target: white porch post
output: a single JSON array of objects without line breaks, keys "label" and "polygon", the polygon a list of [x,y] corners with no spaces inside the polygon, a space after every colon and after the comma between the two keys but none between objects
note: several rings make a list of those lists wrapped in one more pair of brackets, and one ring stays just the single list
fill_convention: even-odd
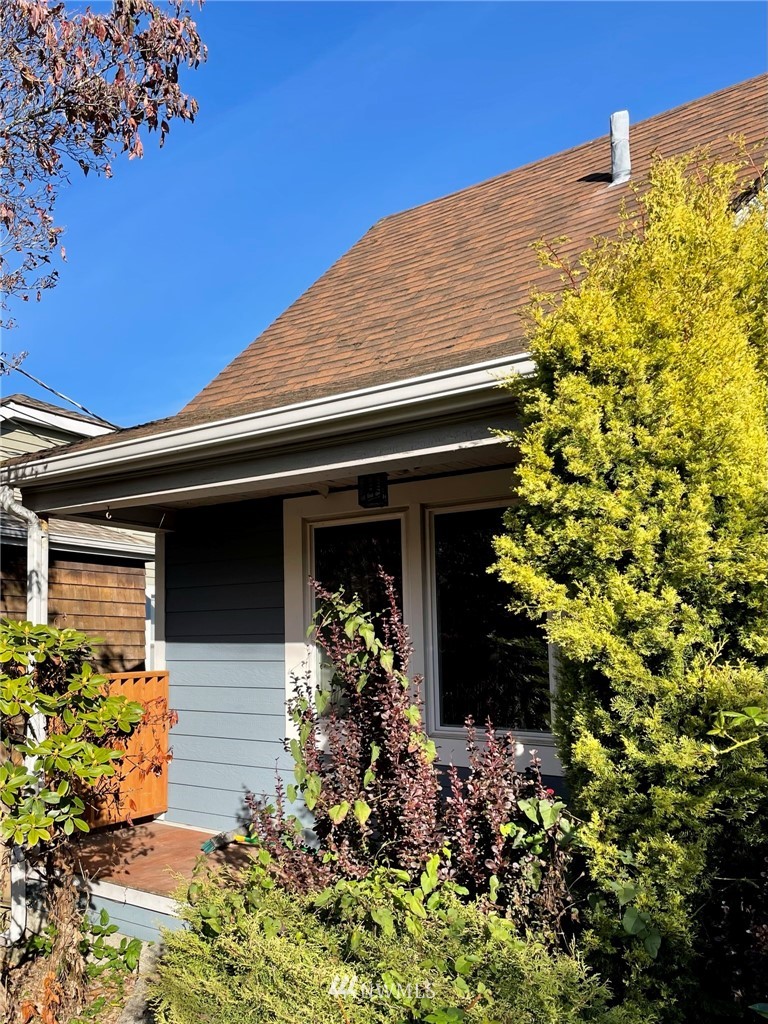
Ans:
[{"label": "white porch post", "polygon": [[166,612],[166,534],[160,531],[156,536],[155,545],[155,592],[153,661],[152,668],[156,670],[163,670],[167,669],[166,654],[166,624],[165,620]]},{"label": "white porch post", "polygon": [[27,544],[27,618],[35,625],[48,624],[48,593],[49,547],[48,522],[36,516],[28,521]]},{"label": "white porch post", "polygon": [[[0,491],[0,505],[10,514],[27,523],[27,618],[34,624],[48,624],[48,570],[49,562],[48,523],[18,502],[10,488],[3,487]],[[10,851],[10,880],[11,910],[9,927],[0,936],[0,945],[14,945],[20,942],[25,932],[27,916],[26,885],[26,863],[21,846],[13,846]],[[31,739],[42,739],[45,735],[45,716],[35,713],[29,720],[28,729]]]}]

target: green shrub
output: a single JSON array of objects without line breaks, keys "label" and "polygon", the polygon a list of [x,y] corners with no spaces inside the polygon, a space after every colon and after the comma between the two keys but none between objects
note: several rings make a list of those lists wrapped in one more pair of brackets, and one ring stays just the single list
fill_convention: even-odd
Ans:
[{"label": "green shrub", "polygon": [[158,1024],[304,1024],[307,1020],[331,1024],[410,1024],[447,1024],[456,1020],[476,1024],[555,1024],[588,1021],[598,1024],[650,1024],[658,1018],[645,1007],[609,1007],[609,989],[576,956],[552,952],[535,939],[523,940],[515,935],[511,923],[464,901],[454,885],[439,883],[435,858],[416,887],[405,872],[379,869],[361,881],[343,881],[315,896],[290,894],[275,885],[269,873],[258,866],[236,884],[221,884],[221,879],[198,880],[189,887],[182,911],[190,930],[168,933],[154,991]]},{"label": "green shrub", "polygon": [[[91,641],[77,630],[0,619],[0,878],[12,855],[22,853],[28,870],[33,868],[45,877],[42,901],[50,926],[25,949],[6,947],[0,961],[1,1002],[9,1020],[31,1019],[23,1006],[37,1006],[41,1020],[68,1019],[83,1009],[88,980],[96,973],[95,960],[110,957],[99,929],[112,926],[97,923],[85,937],[78,934],[81,916],[71,879],[74,869],[73,847],[79,834],[88,832],[87,803],[114,775],[123,753],[119,745],[143,717],[143,706],[108,692],[107,679],[91,670]],[[118,955],[132,961],[139,953],[135,944],[126,943]]]},{"label": "green shrub", "polygon": [[[581,832],[596,890],[589,941],[631,991],[652,991],[668,1007],[688,989],[698,1015],[713,997],[746,994],[728,973],[734,956],[716,936],[723,901],[735,902],[756,883],[764,860],[768,798],[764,717],[768,699],[765,669],[768,639],[768,446],[765,332],[768,274],[765,208],[757,191],[748,210],[733,213],[739,167],[697,157],[655,162],[646,189],[638,192],[617,239],[597,246],[573,265],[550,256],[563,274],[564,291],[536,305],[530,344],[537,368],[534,378],[515,384],[527,416],[524,435],[509,438],[522,453],[515,487],[519,504],[506,515],[506,534],[497,539],[497,571],[517,592],[515,607],[542,621],[561,658],[557,729],[574,810],[587,821]],[[746,872],[740,881],[730,869],[737,862]],[[741,937],[740,954],[755,937]]]},{"label": "green shrub", "polygon": [[[107,692],[107,678],[94,672],[88,660],[91,654],[91,641],[79,631],[0,619],[0,837],[7,848],[12,845],[46,849],[79,832],[88,832],[83,792],[114,775],[122,752],[110,745],[120,737],[129,734],[145,713],[141,704]],[[30,727],[36,717],[44,721],[44,735],[40,736]]]}]

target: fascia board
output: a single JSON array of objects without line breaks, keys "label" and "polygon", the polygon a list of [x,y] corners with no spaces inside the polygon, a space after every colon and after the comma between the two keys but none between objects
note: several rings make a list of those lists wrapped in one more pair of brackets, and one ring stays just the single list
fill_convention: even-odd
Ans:
[{"label": "fascia board", "polygon": [[167,465],[209,448],[221,453],[243,447],[256,448],[263,444],[275,444],[285,434],[294,444],[304,437],[319,437],[329,433],[354,429],[351,421],[383,423],[401,417],[415,406],[432,403],[461,406],[469,398],[493,392],[504,377],[514,373],[524,374],[533,371],[533,363],[527,353],[443,372],[265,411],[126,440],[105,444],[94,449],[46,455],[34,462],[7,467],[8,479],[28,487],[38,481],[49,483],[74,475],[106,469],[112,474],[130,470],[138,464],[150,464],[156,459]]},{"label": "fascia board", "polygon": [[[312,487],[318,481],[369,472],[389,471],[395,467],[415,462],[423,467],[442,461],[450,453],[495,447],[505,443],[490,432],[484,416],[481,424],[478,419],[452,422],[447,432],[421,423],[410,432],[395,435],[398,442],[382,446],[380,436],[366,436],[356,433],[340,443],[304,448],[273,446],[269,453],[251,452],[246,460],[202,460],[147,473],[125,474],[101,479],[75,480],[52,483],[42,481],[39,488],[24,489],[24,503],[35,511],[56,516],[80,516],[109,508],[114,512],[119,509],[145,505],[158,506],[193,499],[197,500],[246,493],[252,496],[264,491],[276,493],[283,485]],[[497,418],[496,426],[501,429],[512,428],[515,418],[508,414]]]},{"label": "fascia board", "polygon": [[80,438],[100,436],[112,432],[112,428],[98,423],[89,423],[83,420],[62,414],[54,414],[15,402],[8,402],[0,408],[0,420],[12,420],[22,424],[27,423],[37,426],[49,426]]}]

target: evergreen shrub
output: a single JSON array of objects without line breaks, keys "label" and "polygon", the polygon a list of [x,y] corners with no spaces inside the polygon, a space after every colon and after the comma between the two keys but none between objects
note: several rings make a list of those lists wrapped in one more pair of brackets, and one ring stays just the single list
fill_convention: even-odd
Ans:
[{"label": "evergreen shrub", "polygon": [[462,1021],[472,1024],[652,1024],[657,1018],[649,1008],[630,1005],[611,1007],[609,989],[574,955],[553,951],[535,939],[520,939],[509,921],[464,901],[465,893],[438,879],[436,857],[415,886],[405,872],[379,868],[363,880],[341,881],[321,893],[298,895],[276,885],[265,860],[234,886],[216,878],[197,880],[181,897],[189,930],[168,932],[153,995],[157,1024],[304,1024],[308,1020],[331,1024],[445,1024]]},{"label": "evergreen shrub", "polygon": [[742,1013],[745,1002],[765,997],[768,961],[755,956],[755,933],[735,934],[762,886],[768,832],[766,754],[768,619],[768,450],[766,364],[768,289],[768,234],[763,190],[739,196],[745,166],[697,155],[657,162],[623,214],[619,237],[599,243],[571,264],[549,248],[542,257],[562,271],[563,292],[536,298],[530,334],[535,376],[510,383],[524,411],[525,432],[509,439],[520,450],[515,506],[505,515],[506,532],[496,540],[496,570],[515,590],[514,608],[539,620],[560,655],[556,729],[574,810],[586,822],[581,830],[594,890],[585,947],[627,992],[648,992],[673,1016],[710,1020]]}]

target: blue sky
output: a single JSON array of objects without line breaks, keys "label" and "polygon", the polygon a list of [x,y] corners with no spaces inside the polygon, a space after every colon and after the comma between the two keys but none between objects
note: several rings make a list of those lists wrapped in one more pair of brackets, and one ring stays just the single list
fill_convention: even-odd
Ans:
[{"label": "blue sky", "polygon": [[[25,368],[117,424],[126,425],[171,414],[180,408],[379,218],[606,133],[610,111],[628,106],[633,122],[766,70],[764,5],[750,2],[268,3],[210,0],[197,19],[210,53],[208,63],[185,80],[202,107],[194,126],[176,126],[162,152],[152,140],[142,161],[120,162],[111,181],[75,176],[57,208],[68,256],[58,287],[39,303],[18,308],[19,327],[2,338],[5,351],[29,350]],[[0,379],[1,388],[50,397],[16,375]]]}]

